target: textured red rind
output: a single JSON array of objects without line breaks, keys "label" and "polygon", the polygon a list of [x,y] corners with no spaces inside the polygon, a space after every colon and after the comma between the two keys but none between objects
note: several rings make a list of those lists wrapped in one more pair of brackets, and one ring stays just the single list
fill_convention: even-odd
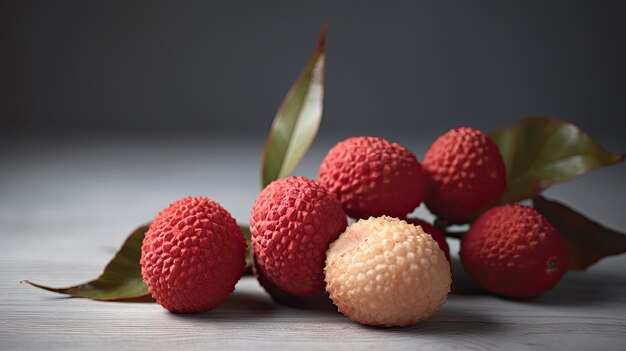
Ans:
[{"label": "textured red rind", "polygon": [[506,187],[506,173],[503,159],[496,145],[485,135],[481,132],[471,128],[464,127],[450,130],[435,141],[425,155],[423,165],[427,178],[426,193],[424,202],[431,212],[440,218],[459,224],[466,223],[484,210],[500,201]]},{"label": "textured red rind", "polygon": [[484,287],[496,293],[515,298],[528,298],[537,296],[553,288],[567,271],[567,251],[562,237],[546,218],[530,207],[519,205],[505,205],[490,209],[476,220],[470,230],[462,238],[460,255],[463,264],[469,273]]},{"label": "textured red rind", "polygon": [[220,204],[205,197],[188,197],[175,202],[158,214],[147,231],[143,242],[141,259],[142,275],[153,297],[167,310],[177,313],[188,313],[203,312],[214,308],[223,302],[234,289],[235,285],[242,275],[245,267],[245,257],[246,245],[244,236],[233,217]]},{"label": "textured red rind", "polygon": [[354,218],[366,218],[385,215],[402,218],[419,206],[424,197],[425,185],[425,176],[421,166],[412,152],[400,145],[381,138],[373,137],[353,137],[340,142],[331,149],[321,164],[318,175],[320,183],[334,193],[340,201],[346,214]]},{"label": "textured red rind", "polygon": [[314,295],[302,297],[289,294],[275,285],[268,279],[264,275],[259,269],[254,253],[252,253],[251,262],[252,260],[251,269],[253,274],[257,279],[259,283],[275,302],[281,305],[299,309],[312,310],[324,310],[337,311],[336,307],[329,298],[327,293],[325,291],[321,293]]},{"label": "textured red rind", "polygon": [[407,218],[406,220],[407,222],[417,226],[421,226],[424,232],[429,233],[438,244],[440,248],[444,253],[447,260],[450,261],[449,247],[445,238],[445,235],[438,229],[436,227],[421,219],[415,218]]},{"label": "textured red rind", "polygon": [[335,196],[315,181],[302,177],[290,177],[272,182],[263,190],[255,202],[250,221],[250,228],[252,236],[252,245],[258,269],[268,280],[286,293],[297,296],[310,296],[322,292],[325,286],[323,271],[328,247],[343,231],[347,225],[347,218]]}]

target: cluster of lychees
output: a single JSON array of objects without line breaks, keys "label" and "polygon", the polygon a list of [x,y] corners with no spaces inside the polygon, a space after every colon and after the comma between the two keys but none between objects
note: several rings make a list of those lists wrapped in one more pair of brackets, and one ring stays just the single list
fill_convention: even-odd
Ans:
[{"label": "cluster of lychees", "polygon": [[[451,224],[473,223],[461,242],[461,259],[468,272],[484,287],[502,295],[521,298],[536,296],[553,287],[566,271],[567,255],[563,241],[552,225],[541,215],[531,208],[519,205],[498,205],[506,186],[505,166],[496,145],[481,132],[470,128],[459,128],[447,132],[435,141],[420,164],[412,152],[400,145],[381,138],[369,137],[353,137],[339,143],[329,151],[320,168],[317,181],[301,177],[291,177],[274,181],[261,192],[254,204],[250,224],[254,273],[268,292],[307,297],[326,291],[338,309],[352,320],[368,325],[399,326],[413,324],[430,317],[444,304],[450,290],[451,278],[448,247],[443,232],[421,219],[407,218],[422,202],[443,222]],[[245,264],[245,242],[243,234],[230,214],[217,203],[206,197],[180,199],[161,212],[154,220],[144,239],[141,262],[143,277],[153,297],[171,312],[201,312],[215,307],[226,299],[243,273]],[[347,216],[359,220],[348,226]]]}]

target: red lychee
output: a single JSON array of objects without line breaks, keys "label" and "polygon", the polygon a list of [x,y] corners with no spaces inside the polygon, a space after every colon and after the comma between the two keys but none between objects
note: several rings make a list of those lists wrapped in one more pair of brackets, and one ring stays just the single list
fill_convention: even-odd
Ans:
[{"label": "red lychee", "polygon": [[421,226],[424,232],[431,235],[438,244],[440,248],[444,253],[447,260],[450,261],[449,248],[445,236],[439,229],[427,222],[421,219],[415,218],[407,218],[406,221],[411,224],[418,226]]},{"label": "red lychee", "polygon": [[332,148],[322,162],[318,176],[320,183],[336,195],[342,204],[344,210],[350,217],[357,218],[386,215],[403,218],[420,204],[423,198],[425,189],[425,177],[421,166],[413,153],[400,145],[378,137],[353,137],[338,143]]},{"label": "red lychee", "polygon": [[141,264],[143,280],[148,285],[149,291],[159,304],[171,312],[182,313],[204,312],[217,306],[225,300],[234,289],[235,285],[244,272],[246,244],[243,234],[233,218],[220,204],[205,197],[188,197],[175,202],[158,214],[146,232],[142,247]]},{"label": "red lychee", "polygon": [[561,236],[545,217],[530,207],[519,205],[505,205],[492,208],[486,212],[475,221],[469,232],[462,236],[460,255],[462,262],[469,273],[484,287],[496,293],[515,298],[527,298],[536,296],[553,288],[566,272],[568,259],[565,245]]},{"label": "red lychee", "polygon": [[252,236],[252,245],[257,264],[255,268],[272,283],[287,293],[296,296],[309,296],[322,292],[325,286],[323,271],[328,247],[347,226],[347,218],[335,196],[315,181],[302,177],[290,177],[272,182],[263,190],[255,201],[250,222],[250,228]]},{"label": "red lychee", "polygon": [[425,203],[432,213],[441,218],[457,224],[467,223],[474,216],[478,215],[490,206],[496,204],[501,198],[506,186],[506,174],[503,159],[496,145],[485,135],[481,132],[471,128],[463,127],[450,130],[435,141],[426,154],[423,162],[423,166],[427,176]]}]

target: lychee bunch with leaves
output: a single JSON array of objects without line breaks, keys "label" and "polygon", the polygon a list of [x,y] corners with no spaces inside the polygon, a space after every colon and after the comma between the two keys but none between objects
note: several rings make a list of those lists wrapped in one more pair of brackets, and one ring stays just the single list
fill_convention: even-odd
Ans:
[{"label": "lychee bunch with leaves", "polygon": [[[495,293],[516,298],[529,298],[552,289],[568,269],[584,269],[602,258],[626,252],[626,236],[594,222],[562,204],[542,197],[542,192],[553,185],[579,177],[590,170],[623,162],[625,155],[608,152],[577,127],[569,123],[545,117],[525,117],[512,126],[487,134],[464,125],[446,132],[436,139],[422,160],[406,147],[382,137],[355,136],[336,144],[320,166],[319,179],[289,178],[315,138],[323,109],[326,26],[322,29],[314,54],[276,112],[261,164],[261,191],[250,224],[236,226],[234,218],[212,200],[197,198],[203,205],[175,206],[156,217],[152,225],[143,225],[132,233],[98,279],[68,288],[52,288],[33,283],[37,287],[69,295],[107,301],[156,299],[172,312],[200,312],[215,307],[227,297],[240,275],[244,260],[249,270],[253,259],[258,278],[276,300],[304,301],[325,288],[341,312],[359,323],[386,326],[407,325],[429,318],[445,301],[451,283],[446,237],[461,238],[461,259],[467,270],[481,285]],[[436,218],[434,226],[410,217],[422,201]],[[451,232],[451,223],[469,226],[467,232]],[[348,227],[345,215],[361,220]]]}]

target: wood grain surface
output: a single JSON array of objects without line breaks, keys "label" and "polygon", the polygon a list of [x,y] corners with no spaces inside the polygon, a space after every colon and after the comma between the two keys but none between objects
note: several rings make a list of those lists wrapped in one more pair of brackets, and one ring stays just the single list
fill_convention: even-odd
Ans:
[{"label": "wood grain surface", "polygon": [[[178,315],[169,313],[155,303],[110,303],[63,297],[19,283],[23,278],[59,287],[85,281],[98,275],[117,247],[134,227],[149,220],[158,210],[177,198],[188,195],[205,194],[221,202],[238,218],[246,219],[258,190],[258,145],[254,144],[217,152],[225,141],[214,142],[184,141],[168,142],[70,141],[53,143],[41,141],[4,143],[0,152],[0,350],[168,350],[172,349],[201,350],[245,349],[250,350],[332,350],[379,349],[398,350],[626,350],[626,256],[607,258],[586,272],[569,272],[554,290],[536,299],[525,301],[510,300],[486,294],[469,279],[455,259],[459,244],[451,240],[455,289],[461,293],[451,295],[441,311],[431,320],[410,328],[384,329],[361,326],[320,304],[319,309],[294,309],[275,304],[252,277],[244,277],[226,303],[211,312],[194,315]],[[624,228],[623,207],[613,208],[626,194],[616,186],[626,175],[623,165],[605,172],[552,195],[563,195],[615,227]],[[317,165],[328,145],[324,145],[304,161]],[[315,166],[299,168],[300,174],[314,176]],[[600,198],[605,193],[604,200],[590,204],[576,199]]]}]

